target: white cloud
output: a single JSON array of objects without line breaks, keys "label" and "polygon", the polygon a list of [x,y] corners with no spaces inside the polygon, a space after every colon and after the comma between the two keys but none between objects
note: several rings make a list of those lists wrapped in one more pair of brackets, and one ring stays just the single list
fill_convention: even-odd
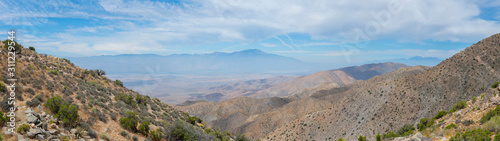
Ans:
[{"label": "white cloud", "polygon": [[[498,21],[489,21],[477,18],[481,11],[480,7],[487,5],[498,4],[498,1],[484,0],[478,1],[456,0],[402,0],[400,12],[391,13],[388,7],[389,1],[381,0],[369,0],[359,1],[339,0],[335,1],[323,0],[312,1],[304,0],[215,0],[195,1],[187,0],[179,3],[127,0],[100,0],[96,2],[85,2],[57,1],[43,2],[23,0],[17,2],[0,1],[0,8],[15,7],[12,11],[7,11],[0,16],[0,22],[9,25],[35,25],[50,21],[42,19],[50,17],[58,17],[96,19],[108,20],[108,24],[89,27],[77,27],[67,30],[68,34],[57,33],[39,38],[48,42],[54,40],[62,43],[50,45],[59,48],[71,48],[74,44],[84,50],[66,49],[68,51],[112,51],[116,52],[141,51],[147,51],[153,49],[165,49],[170,47],[219,42],[256,42],[268,39],[276,38],[285,46],[293,50],[297,47],[307,46],[307,43],[296,45],[292,39],[287,37],[287,33],[302,33],[310,35],[313,39],[330,40],[332,44],[358,41],[355,39],[370,40],[388,38],[397,40],[417,42],[424,40],[451,41],[466,42],[476,41],[498,32],[500,25]],[[106,38],[80,35],[81,32],[91,32],[99,36],[103,30],[121,29],[119,31],[106,33]],[[378,22],[379,17],[374,15],[388,12],[390,17],[388,22]],[[343,54],[334,51],[329,56]],[[43,20],[25,20],[35,18]]]}]

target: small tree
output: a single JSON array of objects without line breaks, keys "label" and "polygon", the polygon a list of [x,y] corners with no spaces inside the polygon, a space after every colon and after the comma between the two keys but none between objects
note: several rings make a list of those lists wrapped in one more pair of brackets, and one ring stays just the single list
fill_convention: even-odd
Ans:
[{"label": "small tree", "polygon": [[155,141],[160,141],[162,138],[162,133],[160,129],[155,130],[151,131],[150,135],[152,140]]},{"label": "small tree", "polygon": [[78,109],[75,105],[71,104],[63,104],[60,108],[56,116],[59,120],[62,120],[64,125],[66,126],[70,126],[71,127],[75,126],[79,117],[78,113]]},{"label": "small tree", "polygon": [[123,86],[123,82],[117,79],[117,80],[114,81],[115,84],[119,86]]},{"label": "small tree", "polygon": [[34,47],[30,46],[29,49],[29,50],[37,52],[36,51],[36,49]]},{"label": "small tree", "polygon": [[361,134],[358,138],[358,141],[368,141],[365,136],[361,136]]},{"label": "small tree", "polygon": [[135,132],[137,131],[137,127],[136,129],[138,123],[137,118],[134,112],[127,112],[125,117],[121,117],[119,121],[120,121],[120,125],[125,129],[130,131]]},{"label": "small tree", "polygon": [[146,136],[149,134],[150,126],[149,128],[150,123],[146,121],[142,121],[142,122],[138,129],[139,133],[140,133]]},{"label": "small tree", "polygon": [[53,113],[57,113],[59,110],[61,105],[63,105],[65,103],[63,99],[58,95],[54,97],[48,99],[44,105],[44,106],[49,108],[49,110]]},{"label": "small tree", "polygon": [[492,86],[491,84],[491,88],[497,88],[500,84],[500,82],[496,81],[498,82],[494,82]]}]

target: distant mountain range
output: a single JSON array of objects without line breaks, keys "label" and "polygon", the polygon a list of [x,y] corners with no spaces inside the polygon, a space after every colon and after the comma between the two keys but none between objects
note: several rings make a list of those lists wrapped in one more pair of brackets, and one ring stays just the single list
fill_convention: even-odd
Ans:
[{"label": "distant mountain range", "polygon": [[416,57],[406,58],[401,58],[382,60],[377,60],[369,62],[370,63],[376,63],[387,62],[391,62],[402,63],[411,66],[423,65],[424,66],[435,66],[444,60],[438,58],[432,57],[428,57],[414,56]]},{"label": "distant mountain range", "polygon": [[161,71],[158,73],[181,74],[216,74],[239,73],[268,73],[291,74],[299,74],[312,71],[310,65],[294,58],[281,56],[273,54],[266,53],[260,50],[254,49],[250,49],[231,53],[217,52],[206,54],[176,54],[165,56],[150,54],[132,54],[96,56],[91,57],[69,58],[74,64],[83,68],[94,69],[102,69],[108,72],[108,73],[117,74],[131,73],[140,74],[148,73],[148,68]]}]

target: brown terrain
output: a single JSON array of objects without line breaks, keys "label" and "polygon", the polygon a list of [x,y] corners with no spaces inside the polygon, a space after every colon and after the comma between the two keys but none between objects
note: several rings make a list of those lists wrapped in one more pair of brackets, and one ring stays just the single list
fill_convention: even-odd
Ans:
[{"label": "brown terrain", "polygon": [[[420,66],[399,69],[395,71],[363,81],[357,81],[351,84],[341,87],[318,83],[315,87],[299,90],[291,96],[278,98],[277,97],[260,99],[248,98],[237,98],[215,103],[201,102],[186,106],[180,106],[181,109],[204,119],[208,124],[223,130],[229,130],[236,134],[242,133],[253,139],[272,140],[335,140],[339,138],[354,140],[360,135],[364,135],[370,140],[374,140],[376,134],[395,130],[407,123],[417,123],[420,118],[435,116],[438,111],[450,109],[457,102],[478,96],[492,83],[500,80],[500,34],[496,34],[481,41],[469,47],[431,68]],[[363,80],[364,76],[359,76],[357,78]],[[270,96],[279,94],[270,93]]]},{"label": "brown terrain", "polygon": [[[161,103],[159,99],[141,95],[125,87],[117,81],[108,79],[103,71],[97,70],[88,70],[77,67],[67,59],[59,58],[44,54],[39,54],[24,47],[23,50],[18,52],[16,56],[15,77],[19,81],[16,84],[16,130],[23,124],[38,123],[45,126],[33,126],[29,128],[28,133],[21,133],[18,129],[16,133],[8,132],[4,128],[0,133],[0,139],[10,140],[37,139],[46,140],[50,138],[60,140],[75,140],[79,139],[90,140],[145,140],[150,134],[142,135],[135,131],[122,128],[119,120],[129,112],[134,112],[139,124],[145,121],[150,123],[150,131],[161,129],[163,136],[163,140],[177,140],[166,130],[176,123],[179,122],[183,124],[183,128],[199,132],[200,140],[204,137],[213,139],[213,133],[209,133],[203,134],[203,130],[213,130],[198,122],[194,125],[187,123],[189,115],[165,103]],[[44,104],[48,99],[57,96],[61,96],[63,100],[71,105],[78,107],[77,111],[79,116],[72,126],[63,126],[61,119],[54,118],[56,113],[52,113]],[[6,114],[10,107],[7,103],[8,97],[5,86],[11,82],[7,81],[10,77],[7,73],[7,51],[3,44],[0,44],[0,63],[4,71],[0,71],[0,92],[3,96],[0,105],[1,110]],[[26,116],[32,113],[35,117],[36,122],[30,122]],[[129,104],[122,98],[117,98],[122,95],[131,97]],[[234,138],[226,134],[216,137],[227,138]],[[4,121],[0,120],[0,125],[5,125]],[[48,132],[42,132],[42,128]],[[140,98],[143,102],[138,102]],[[40,117],[37,115],[44,115]]]}]

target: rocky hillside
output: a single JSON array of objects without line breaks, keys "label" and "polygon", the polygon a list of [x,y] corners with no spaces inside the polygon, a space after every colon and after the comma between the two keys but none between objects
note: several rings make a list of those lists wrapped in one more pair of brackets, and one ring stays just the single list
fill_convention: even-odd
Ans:
[{"label": "rocky hillside", "polygon": [[368,64],[359,66],[354,66],[317,72],[307,75],[297,77],[289,76],[282,76],[263,79],[243,81],[210,88],[206,90],[208,94],[200,97],[195,97],[192,99],[204,99],[208,101],[214,101],[209,99],[214,94],[220,94],[217,101],[225,100],[243,96],[257,98],[280,97],[284,97],[292,95],[304,89],[316,87],[320,85],[329,85],[337,87],[342,87],[351,84],[357,80],[365,80],[375,76],[390,72],[403,67],[409,67],[403,64],[387,62],[385,63]]},{"label": "rocky hillside", "polygon": [[[0,55],[0,65],[3,71],[0,71],[0,92],[3,96],[0,105],[0,126],[5,127],[0,134],[0,140],[18,140],[29,139],[48,140],[52,139],[67,140],[182,140],[190,139],[199,140],[228,140],[236,138],[228,133],[219,131],[206,126],[203,121],[162,102],[158,99],[145,96],[124,87],[121,81],[108,79],[105,72],[101,70],[88,70],[77,67],[67,59],[59,58],[48,55],[35,53],[35,47],[25,48],[18,46],[17,52],[14,78],[18,80],[16,84],[15,107],[9,105],[9,92],[6,86],[10,84],[10,75],[7,70],[8,66],[8,48],[1,44]],[[15,111],[15,123],[14,132],[8,132],[6,120],[11,118],[6,116],[12,107]]]},{"label": "rocky hillside", "polygon": [[[234,103],[244,103],[248,107],[257,107],[257,105],[272,105],[269,98],[253,100],[234,99],[229,102],[210,103],[202,102],[180,108],[205,120],[211,125],[223,129],[230,129],[235,133],[242,133],[255,139],[270,140],[331,140],[342,138],[349,140],[355,140],[361,135],[365,136],[370,140],[375,140],[376,133],[384,133],[398,129],[406,124],[416,123],[422,118],[434,116],[440,111],[449,109],[457,102],[479,96],[489,86],[496,81],[500,80],[500,34],[496,34],[481,41],[467,48],[432,68],[419,66],[399,69],[393,72],[371,78],[365,81],[358,81],[344,87],[329,87],[325,85],[319,85],[314,88],[304,89],[291,96],[282,99],[287,102],[281,104],[276,108],[271,108],[267,111],[252,112],[246,109],[236,110],[226,110],[235,108]],[[230,122],[233,124],[218,124],[218,121]],[[253,104],[252,101],[259,101],[258,104]],[[223,111],[236,111],[234,112],[221,112]]]}]

